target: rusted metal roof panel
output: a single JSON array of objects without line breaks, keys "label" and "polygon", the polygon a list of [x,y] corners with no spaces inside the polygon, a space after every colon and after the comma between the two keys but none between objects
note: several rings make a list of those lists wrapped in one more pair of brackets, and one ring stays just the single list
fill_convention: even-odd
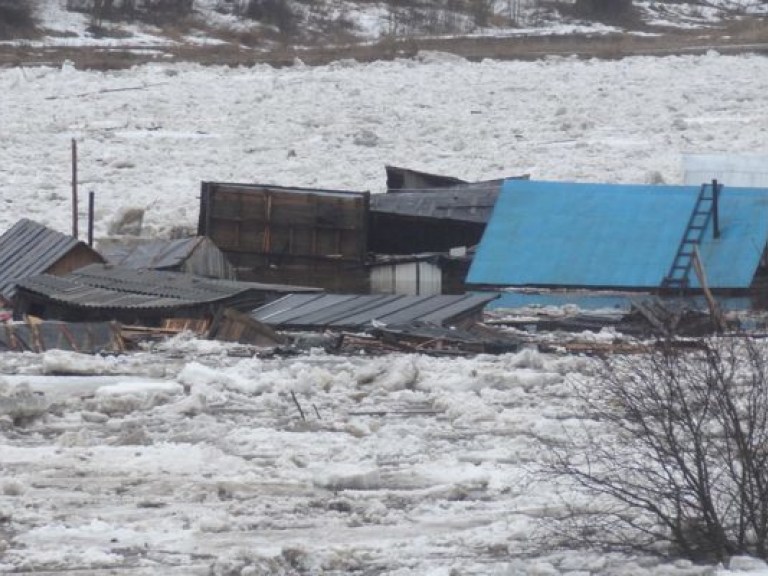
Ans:
[{"label": "rusted metal roof panel", "polygon": [[424,296],[384,295],[351,295],[323,294],[319,295],[289,295],[256,310],[251,314],[257,320],[282,329],[320,329],[329,327],[356,330],[378,325],[403,325],[419,323],[441,326],[449,326],[456,320],[474,312],[479,313],[486,304],[497,297],[496,295]]}]

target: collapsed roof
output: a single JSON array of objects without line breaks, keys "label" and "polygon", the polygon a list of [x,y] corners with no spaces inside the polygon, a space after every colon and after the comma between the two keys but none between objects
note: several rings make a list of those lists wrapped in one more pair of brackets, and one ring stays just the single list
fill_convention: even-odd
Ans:
[{"label": "collapsed roof", "polygon": [[445,295],[423,296],[388,295],[294,294],[290,294],[253,311],[252,316],[261,322],[279,329],[289,330],[320,329],[359,330],[370,327],[400,326],[418,323],[425,325],[452,326],[480,320],[483,307],[498,296],[494,295]]},{"label": "collapsed roof", "polygon": [[18,318],[25,314],[66,320],[75,319],[116,319],[124,322],[129,319],[155,316],[159,319],[175,315],[194,317],[213,314],[226,306],[240,310],[250,310],[282,294],[296,292],[316,292],[315,288],[210,279],[183,273],[149,270],[136,270],[105,265],[91,265],[63,277],[57,277],[45,274],[25,279],[18,284],[18,300],[13,314]]}]

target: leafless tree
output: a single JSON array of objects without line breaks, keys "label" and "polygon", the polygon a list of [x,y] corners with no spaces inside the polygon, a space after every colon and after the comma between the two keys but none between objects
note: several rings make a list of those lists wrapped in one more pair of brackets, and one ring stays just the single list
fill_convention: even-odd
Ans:
[{"label": "leafless tree", "polygon": [[592,544],[677,554],[693,559],[722,561],[735,554],[748,554],[768,559],[768,344],[746,337],[709,339],[694,350],[682,351],[675,341],[665,342],[645,356],[618,357],[603,361],[596,379],[578,384],[578,395],[589,415],[582,439],[555,450],[548,469],[593,499],[574,516],[572,536],[590,539]]}]

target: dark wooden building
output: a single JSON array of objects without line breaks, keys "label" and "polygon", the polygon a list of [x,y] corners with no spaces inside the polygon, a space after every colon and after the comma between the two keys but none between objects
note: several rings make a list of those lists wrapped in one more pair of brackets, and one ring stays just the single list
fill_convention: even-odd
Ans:
[{"label": "dark wooden building", "polygon": [[368,292],[368,276],[364,266],[368,250],[368,213],[370,197],[368,193],[273,186],[267,185],[202,182],[198,235],[210,237],[223,252],[235,268],[239,280],[314,286],[337,292],[359,293]]}]

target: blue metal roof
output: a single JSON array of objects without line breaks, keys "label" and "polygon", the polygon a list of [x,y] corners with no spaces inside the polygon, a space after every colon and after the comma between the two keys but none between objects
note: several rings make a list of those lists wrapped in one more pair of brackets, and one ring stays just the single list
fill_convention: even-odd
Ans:
[{"label": "blue metal roof", "polygon": [[[476,254],[467,279],[468,283],[482,285],[637,288],[652,289],[660,287],[674,260],[699,194],[700,186],[618,185],[509,180],[504,185]],[[713,223],[710,219],[699,247],[709,286],[716,289],[745,289],[751,284],[768,238],[768,189],[723,187],[720,193],[719,208],[720,238],[713,239]],[[692,289],[700,286],[692,269],[688,278]]]}]

